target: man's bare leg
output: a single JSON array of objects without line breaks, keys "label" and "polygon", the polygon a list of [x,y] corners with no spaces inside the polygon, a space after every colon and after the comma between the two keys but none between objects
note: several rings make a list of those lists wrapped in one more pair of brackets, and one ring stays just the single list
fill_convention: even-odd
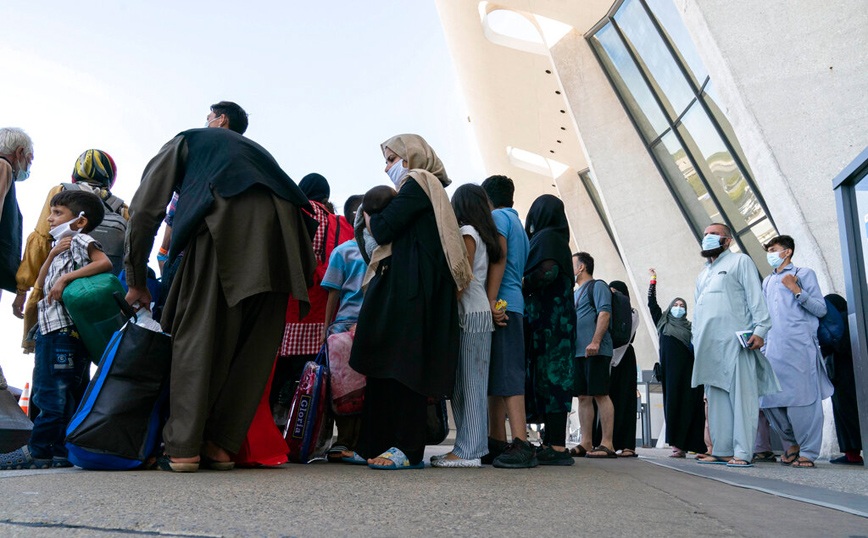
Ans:
[{"label": "man's bare leg", "polygon": [[593,396],[579,396],[579,415],[581,439],[579,444],[587,451],[593,450],[593,431],[594,421]]},{"label": "man's bare leg", "polygon": [[600,445],[614,451],[613,442],[614,408],[611,400],[608,395],[602,395],[593,397],[596,402],[601,424],[602,436]]},{"label": "man's bare leg", "polygon": [[506,412],[509,417],[510,429],[513,440],[518,439],[523,441],[527,441],[526,411],[525,406],[524,395],[511,396],[504,397]]},{"label": "man's bare leg", "polygon": [[507,414],[507,407],[503,397],[499,396],[489,396],[488,401],[489,407],[488,411],[489,417],[489,437],[501,441],[506,442],[506,433],[505,422]]}]

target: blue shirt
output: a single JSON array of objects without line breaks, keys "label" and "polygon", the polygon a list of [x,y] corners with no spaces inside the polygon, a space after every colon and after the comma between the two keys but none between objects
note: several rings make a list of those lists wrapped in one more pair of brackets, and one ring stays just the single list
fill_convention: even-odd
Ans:
[{"label": "blue shirt", "polygon": [[507,249],[506,265],[497,298],[508,302],[506,311],[524,314],[524,301],[522,293],[522,280],[529,252],[529,242],[525,231],[521,223],[517,212],[512,208],[498,208],[491,213],[498,233],[506,239]]},{"label": "blue shirt", "polygon": [[340,291],[340,302],[335,321],[358,319],[359,313],[363,300],[362,284],[367,267],[355,239],[343,243],[334,249],[330,257],[328,267],[321,283],[322,287],[330,290],[334,289]]},{"label": "blue shirt", "polygon": [[[604,281],[595,280],[587,282],[574,291],[574,299],[577,317],[576,332],[577,332],[576,353],[577,357],[585,356],[586,347],[590,344],[596,331],[597,316],[599,312],[607,312],[611,315],[612,309],[611,305],[612,295],[608,285]],[[610,333],[607,329],[599,346],[598,356],[613,357],[613,345]],[[594,305],[591,304],[590,291],[594,295]],[[584,289],[593,283],[593,289]]]}]

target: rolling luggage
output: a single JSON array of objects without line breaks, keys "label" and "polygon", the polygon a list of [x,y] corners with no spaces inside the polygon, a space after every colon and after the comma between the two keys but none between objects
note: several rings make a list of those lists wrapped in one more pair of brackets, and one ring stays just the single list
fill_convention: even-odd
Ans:
[{"label": "rolling luggage", "polygon": [[[168,395],[171,360],[171,336],[137,325],[138,318],[133,312],[131,318],[112,338],[100,361],[96,374],[88,386],[80,404],[67,429],[66,445],[69,459],[74,465],[87,469],[116,470],[137,468],[158,451],[165,417],[165,405]],[[122,302],[122,297],[119,293],[116,298]]]},{"label": "rolling luggage", "polygon": [[330,405],[330,399],[328,391],[329,381],[328,363],[324,345],[315,361],[308,361],[304,369],[290,407],[289,418],[283,435],[288,445],[288,455],[291,462],[308,463],[320,459],[324,459],[332,438],[334,422],[332,415],[327,412]]},{"label": "rolling luggage", "polygon": [[114,297],[114,293],[123,293],[124,289],[117,277],[108,272],[74,280],[63,290],[63,304],[72,319],[79,334],[94,363],[99,361],[112,337],[125,323],[126,319]]}]

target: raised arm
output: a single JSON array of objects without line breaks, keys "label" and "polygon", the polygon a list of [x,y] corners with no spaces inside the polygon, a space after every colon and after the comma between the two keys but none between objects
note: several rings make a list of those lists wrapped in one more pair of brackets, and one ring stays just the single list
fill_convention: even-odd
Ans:
[{"label": "raised arm", "polygon": [[656,298],[656,289],[657,277],[656,272],[653,268],[649,270],[651,277],[648,293],[648,307],[652,316],[654,323],[657,324],[662,316],[662,310],[659,305]]}]

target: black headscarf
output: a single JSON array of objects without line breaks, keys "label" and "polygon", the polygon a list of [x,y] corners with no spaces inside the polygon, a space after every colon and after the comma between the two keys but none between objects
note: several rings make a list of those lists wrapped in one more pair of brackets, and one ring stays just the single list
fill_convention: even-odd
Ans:
[{"label": "black headscarf", "polygon": [[303,177],[303,178],[299,184],[299,187],[309,200],[320,202],[327,200],[330,196],[330,187],[328,182],[325,177],[317,173],[311,173]]},{"label": "black headscarf", "polygon": [[563,202],[554,195],[542,195],[535,200],[530,209],[527,216],[525,229],[530,243],[530,249],[525,271],[525,276],[534,271],[539,264],[548,259],[554,260],[559,266],[562,273],[568,275],[572,274],[572,266],[571,253],[569,245],[570,233]]},{"label": "black headscarf", "polygon": [[609,287],[613,288],[623,294],[629,298],[630,296],[627,285],[622,281],[616,281],[618,280],[610,282]]}]

